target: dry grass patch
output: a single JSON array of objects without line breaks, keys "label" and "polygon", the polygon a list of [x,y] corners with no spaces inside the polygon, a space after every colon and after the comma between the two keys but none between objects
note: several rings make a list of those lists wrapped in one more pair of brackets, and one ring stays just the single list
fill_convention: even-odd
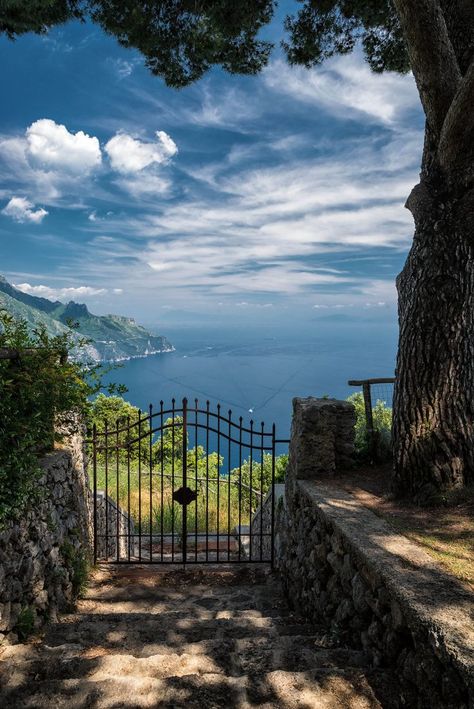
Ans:
[{"label": "dry grass patch", "polygon": [[390,494],[390,466],[366,467],[337,478],[336,483],[350,492],[367,507],[388,521],[397,531],[418,544],[446,570],[458,579],[464,587],[474,592],[474,485],[446,496],[445,505],[433,507],[420,507],[393,500]]}]

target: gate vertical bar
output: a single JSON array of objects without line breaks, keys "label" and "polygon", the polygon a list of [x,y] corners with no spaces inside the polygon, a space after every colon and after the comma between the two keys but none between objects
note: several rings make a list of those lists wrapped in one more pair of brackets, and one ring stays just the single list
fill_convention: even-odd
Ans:
[{"label": "gate vertical bar", "polygon": [[227,453],[228,457],[228,467],[227,465],[228,472],[228,488],[227,511],[227,561],[230,561],[231,551],[230,541],[231,525],[231,447],[232,427],[231,420],[232,412],[229,408],[228,415],[229,419],[228,430],[228,449]]},{"label": "gate vertical bar", "polygon": [[172,424],[171,428],[172,434],[172,457],[171,455],[172,467],[171,474],[172,478],[171,503],[171,561],[174,562],[175,550],[175,513],[174,498],[173,494],[175,485],[175,400],[173,397],[172,402]]},{"label": "gate vertical bar", "polygon": [[139,408],[138,415],[138,485],[138,502],[139,506],[138,513],[138,531],[139,543],[138,556],[140,563],[142,559],[142,476],[141,461],[142,449],[141,426],[142,421],[141,419],[142,413]]},{"label": "gate vertical bar", "polygon": [[195,487],[196,497],[194,502],[195,516],[194,533],[195,531],[195,560],[197,563],[198,555],[198,486],[198,398],[195,399],[194,439],[195,457],[194,461],[195,471]]},{"label": "gate vertical bar", "polygon": [[149,482],[149,546],[150,564],[153,560],[153,484],[153,450],[152,431],[153,427],[152,423],[153,415],[153,408],[151,404],[149,406]]},{"label": "gate vertical bar", "polygon": [[163,564],[164,552],[164,481],[164,450],[163,407],[163,402],[161,399],[160,404],[160,434],[161,438],[160,461],[160,474],[161,478],[160,487],[160,497],[161,501],[160,514],[160,553],[161,561]]},{"label": "gate vertical bar", "polygon": [[130,466],[131,460],[130,441],[131,437],[130,426],[130,418],[128,415],[127,420],[127,510],[128,514],[127,523],[127,558],[130,562],[132,545],[131,528],[131,464]]},{"label": "gate vertical bar", "polygon": [[270,558],[271,562],[271,568],[274,568],[275,544],[274,534],[275,532],[275,476],[276,454],[276,428],[273,422],[272,429],[272,465],[271,488],[271,554]]},{"label": "gate vertical bar", "polygon": [[210,422],[209,418],[210,414],[209,410],[210,406],[210,402],[208,400],[206,403],[206,562],[210,561],[209,560],[209,428]]},{"label": "gate vertical bar", "polygon": [[249,459],[250,467],[249,484],[250,488],[249,493],[249,560],[252,561],[252,514],[253,492],[253,427],[254,423],[252,419],[250,422],[250,455]]},{"label": "gate vertical bar", "polygon": [[263,526],[264,504],[264,440],[265,442],[264,433],[264,423],[262,420],[261,425],[261,453],[260,476],[260,561],[263,561],[264,537]]},{"label": "gate vertical bar", "polygon": [[93,496],[94,494],[93,504],[94,526],[93,531],[94,535],[93,539],[94,549],[94,564],[98,563],[97,562],[97,452],[96,448],[97,444],[96,435],[96,425],[94,422],[93,427]]},{"label": "gate vertical bar", "polygon": [[238,548],[238,561],[241,562],[242,538],[242,424],[243,420],[241,416],[239,418],[239,471],[238,494],[238,523],[239,527]]},{"label": "gate vertical bar", "polygon": [[120,561],[120,516],[119,491],[119,464],[120,466],[119,457],[119,421],[117,418],[116,425],[116,433],[115,437],[116,451],[116,503],[117,507],[116,514],[116,556],[117,562]]},{"label": "gate vertical bar", "polygon": [[104,426],[104,435],[105,467],[105,557],[107,561],[109,556],[108,550],[109,546],[109,537],[108,514],[108,423],[105,419]]},{"label": "gate vertical bar", "polygon": [[[182,467],[182,486],[184,490],[187,486],[187,400],[185,397],[182,402],[183,410],[183,430],[182,428],[183,440]],[[183,564],[186,564],[187,556],[187,504],[182,504],[182,558]]]},{"label": "gate vertical bar", "polygon": [[219,562],[220,536],[220,408],[220,404],[217,404],[217,467],[218,465],[217,474],[217,533],[216,556],[216,561]]}]

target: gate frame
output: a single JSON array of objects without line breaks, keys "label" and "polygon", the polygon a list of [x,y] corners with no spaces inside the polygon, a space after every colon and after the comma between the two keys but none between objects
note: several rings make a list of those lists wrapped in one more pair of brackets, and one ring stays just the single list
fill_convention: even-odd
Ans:
[{"label": "gate frame", "polygon": [[[232,421],[232,411],[228,410],[228,417],[221,415],[221,406],[217,403],[217,413],[210,411],[210,402],[206,400],[206,409],[199,408],[197,398],[194,407],[188,407],[188,400],[185,396],[182,401],[182,408],[175,408],[176,399],[172,398],[172,408],[164,410],[160,400],[160,410],[154,413],[150,404],[148,416],[142,418],[142,411],[138,409],[138,421],[130,425],[129,418],[125,427],[120,428],[117,419],[115,429],[104,422],[104,431],[99,432],[94,422],[91,439],[87,441],[92,444],[93,482],[93,529],[94,563],[120,564],[175,565],[197,565],[267,563],[273,568],[275,561],[275,488],[276,450],[277,444],[290,444],[289,439],[276,439],[276,423],[272,424],[271,432],[265,431],[263,421],[260,431],[254,429],[254,421],[250,419],[250,428],[243,426],[243,417],[239,418],[239,424]],[[119,548],[120,537],[118,515],[116,534],[108,535],[108,473],[108,452],[115,449],[117,464],[117,498],[118,493],[119,450],[128,450],[128,473],[130,468],[130,449],[132,445],[148,438],[150,442],[150,492],[152,488],[153,466],[151,456],[153,436],[158,433],[162,436],[165,430],[172,428],[172,446],[174,452],[176,423],[174,419],[182,414],[182,421],[178,426],[183,431],[182,482],[180,489],[173,489],[172,498],[173,522],[171,534],[172,538],[171,560],[163,560],[163,544],[165,536],[161,516],[161,533],[154,535],[150,518],[150,558],[142,559],[142,540],[148,535],[142,533],[141,518],[141,454],[139,449],[138,473],[139,477],[139,507],[138,534],[130,533],[130,509],[127,514],[128,518],[128,559],[121,559]],[[217,503],[219,511],[220,455],[220,437],[228,440],[228,475],[230,475],[230,452],[232,442],[239,447],[239,525],[236,537],[239,546],[238,559],[230,559],[230,511],[228,511],[228,531],[221,536],[228,538],[227,559],[219,558],[220,531],[219,526],[219,512],[217,516],[217,546],[215,559],[209,559],[209,519],[206,513],[206,530],[202,533],[195,532],[195,560],[188,559],[188,528],[187,509],[189,504],[197,498],[197,493],[187,487],[188,475],[188,450],[187,444],[188,428],[188,414],[195,413],[195,422],[189,424],[195,431],[194,448],[197,456],[198,438],[197,429],[206,430],[206,507],[208,502],[209,469],[209,431],[217,435],[218,472],[217,479]],[[248,536],[250,552],[248,558],[242,558],[242,534],[241,527],[242,501],[241,490],[242,448],[249,450],[250,472],[249,530]],[[98,523],[97,452],[105,449],[105,536],[106,558],[100,559],[98,553]],[[266,494],[271,490],[272,497],[270,531],[263,534],[263,457],[268,451],[272,456],[270,485]],[[175,501],[182,506],[181,544],[180,559],[175,559],[175,547],[174,506]],[[119,433],[138,427],[138,436],[123,445],[119,445]],[[252,464],[260,465],[260,491],[252,489]],[[206,536],[206,559],[197,559],[198,537]],[[130,559],[130,536],[138,537],[139,550],[138,559]],[[260,507],[261,517],[260,534],[252,535],[252,521]],[[260,540],[260,554],[258,559],[252,558],[252,539],[256,535]],[[153,557],[152,536],[159,536],[161,552],[160,558]],[[115,539],[117,559],[108,558],[108,539]],[[263,537],[270,537],[270,559],[263,558]],[[252,514],[252,494],[260,495],[260,504]],[[150,430],[143,435],[142,424],[148,420],[150,424]],[[250,435],[250,444],[242,443],[242,432]],[[171,414],[172,424],[163,423],[163,416]],[[220,425],[222,421],[228,423],[228,434],[223,432]],[[157,474],[161,479],[161,491],[163,482],[163,462]],[[198,414],[205,415],[206,424],[198,423]],[[261,461],[254,461],[254,451],[260,451]],[[238,429],[239,439],[232,438],[232,428]],[[255,445],[252,438],[260,435],[260,445]],[[210,417],[215,417],[217,428],[210,425]],[[107,445],[113,435],[116,441],[115,445]],[[153,427],[153,420],[156,416],[160,425]],[[172,463],[172,479],[174,484],[174,457]],[[113,505],[122,512],[118,500]],[[128,475],[128,500],[130,492],[130,479]],[[271,440],[267,446],[264,442],[269,436]],[[102,436],[106,445],[99,445]],[[230,499],[230,477],[228,482]]]}]

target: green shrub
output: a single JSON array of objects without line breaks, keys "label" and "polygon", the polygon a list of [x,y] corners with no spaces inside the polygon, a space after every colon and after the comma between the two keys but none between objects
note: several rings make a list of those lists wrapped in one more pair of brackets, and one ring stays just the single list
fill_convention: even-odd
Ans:
[{"label": "green shrub", "polygon": [[[0,311],[0,349],[14,350],[20,355],[13,359],[0,359],[0,528],[6,519],[18,517],[40,495],[41,487],[36,483],[42,472],[37,459],[45,452],[52,449],[57,438],[54,429],[54,422],[57,415],[72,409],[87,415],[89,407],[88,397],[101,389],[101,377],[107,370],[94,363],[82,363],[67,356],[72,352],[77,353],[88,344],[86,340],[80,339],[72,329],[63,334],[51,337],[42,325],[32,331],[25,320],[14,318],[4,311]],[[122,389],[111,384],[109,390]]]},{"label": "green shrub", "polygon": [[[147,461],[149,457],[149,441],[146,437],[135,443],[131,443],[138,438],[139,432],[143,436],[147,436],[150,430],[148,421],[141,422],[139,427],[140,410],[119,396],[107,396],[100,392],[97,397],[91,403],[89,415],[89,427],[96,426],[98,450],[96,459],[101,463],[105,462],[106,454],[110,461],[116,459],[116,444],[122,447],[119,451],[119,462],[126,462],[128,457],[126,445],[130,444],[130,460],[135,461],[140,457],[142,461]],[[108,451],[99,449],[104,446],[107,441]],[[107,439],[103,435],[107,425]]]},{"label": "green shrub", "polygon": [[74,599],[82,597],[87,588],[90,570],[90,563],[87,554],[83,549],[74,547],[70,541],[65,541],[60,548],[61,554],[69,569],[71,580]]},{"label": "green shrub", "polygon": [[[236,468],[231,471],[232,478],[242,484],[241,492],[242,500],[248,502],[251,496],[251,508],[255,511],[260,504],[262,491],[264,496],[271,486],[272,476],[272,459],[273,457],[271,453],[264,453],[262,461],[252,460],[252,467],[249,460],[243,461],[240,469]],[[275,482],[278,483],[284,482],[286,474],[288,462],[288,455],[284,454],[277,457],[275,461]]]},{"label": "green shrub", "polygon": [[372,410],[373,423],[375,435],[372,449],[367,433],[364,398],[362,392],[356,392],[348,397],[347,400],[354,405],[356,414],[355,435],[355,445],[358,455],[363,459],[369,457],[374,457],[379,461],[388,460],[391,456],[391,441],[392,409],[386,405],[386,401],[378,400]]},{"label": "green shrub", "polygon": [[25,640],[32,634],[34,630],[35,618],[35,612],[30,606],[26,606],[21,609],[16,625],[14,629],[17,633],[18,637],[21,641]]}]

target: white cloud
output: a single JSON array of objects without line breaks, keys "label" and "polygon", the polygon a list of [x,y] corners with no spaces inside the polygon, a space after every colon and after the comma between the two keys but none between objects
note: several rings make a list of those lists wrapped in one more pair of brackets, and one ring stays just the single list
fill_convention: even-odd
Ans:
[{"label": "white cloud", "polygon": [[419,98],[412,75],[404,76],[393,73],[374,74],[358,53],[356,53],[349,56],[333,58],[323,65],[310,70],[300,67],[292,67],[282,60],[274,60],[264,72],[264,78],[267,86],[274,91],[285,94],[296,101],[324,108],[339,117],[346,117],[360,119],[361,114],[383,124],[392,125],[403,112],[419,106]]},{"label": "white cloud", "polygon": [[40,119],[31,124],[26,131],[26,139],[27,143],[26,154],[32,164],[46,170],[58,170],[80,175],[88,172],[101,165],[101,152],[98,139],[83,132],[71,133],[65,126],[50,119]]},{"label": "white cloud", "polygon": [[2,213],[21,223],[28,222],[39,224],[49,212],[42,208],[35,209],[35,205],[27,199],[23,197],[12,197],[9,201],[7,205],[3,208]]},{"label": "white cloud", "polygon": [[115,180],[115,184],[130,194],[134,198],[138,199],[143,197],[157,195],[163,196],[168,194],[171,188],[171,182],[160,175],[144,170],[132,175],[125,176]]},{"label": "white cloud", "polygon": [[178,152],[178,148],[170,136],[163,131],[156,131],[157,141],[153,143],[141,141],[126,133],[118,133],[105,144],[105,149],[109,157],[112,168],[117,171],[124,174],[132,174],[138,172],[151,165],[165,163]]},{"label": "white cloud", "polygon": [[57,300],[71,299],[105,295],[108,291],[104,288],[95,288],[87,286],[56,288],[44,285],[39,285],[35,286],[28,283],[21,283],[19,284],[13,284],[15,288],[23,292],[31,295],[43,297],[54,301]]}]

